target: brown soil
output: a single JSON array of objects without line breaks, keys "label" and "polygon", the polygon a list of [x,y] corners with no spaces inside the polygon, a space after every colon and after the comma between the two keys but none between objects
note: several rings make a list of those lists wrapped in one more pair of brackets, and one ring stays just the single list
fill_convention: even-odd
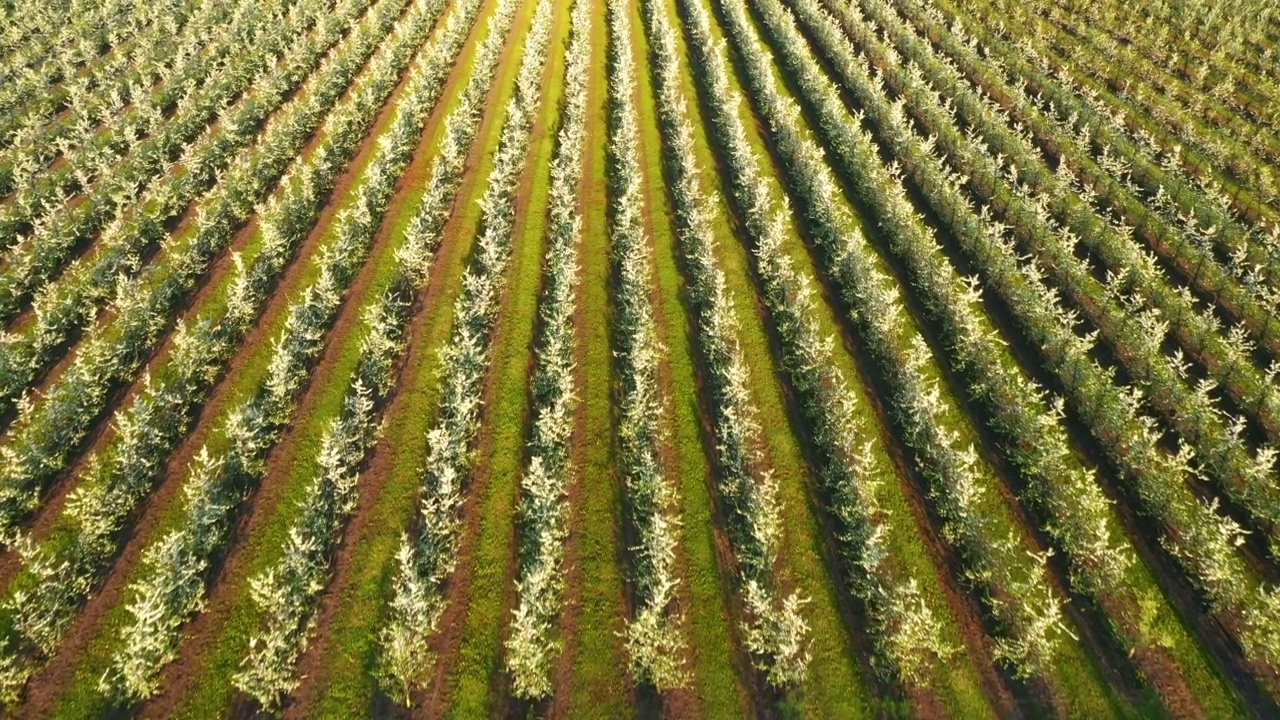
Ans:
[{"label": "brown soil", "polygon": [[[178,446],[163,466],[151,497],[147,500],[130,532],[115,566],[108,575],[102,590],[92,598],[68,630],[63,645],[42,671],[32,678],[27,690],[28,704],[19,709],[19,716],[42,717],[53,708],[59,695],[58,689],[67,686],[76,671],[76,664],[86,645],[94,640],[104,616],[119,603],[144,550],[154,538],[168,508],[179,499],[187,467],[217,427],[216,423],[239,398],[225,383],[226,378],[234,376],[246,361],[249,350],[272,341],[270,318],[284,311],[292,294],[300,288],[305,261],[313,255],[336,212],[336,207],[331,201],[323,209],[315,225],[294,254],[295,260],[289,265],[274,292],[270,293],[260,321],[246,337],[194,422],[192,432]],[[337,180],[330,198],[343,197],[355,179],[352,173],[344,172]],[[374,149],[373,138],[366,137],[352,164],[358,163]],[[237,547],[247,521],[243,517],[233,537],[233,545]],[[400,87],[375,121],[375,125],[385,119]],[[241,243],[253,228],[244,227],[234,242]],[[308,154],[321,139],[317,134],[303,152]],[[256,507],[257,497],[249,501]]]},{"label": "brown soil", "polygon": [[1162,703],[1172,717],[1194,720],[1203,719],[1208,717],[1193,692],[1186,684],[1171,654],[1162,647],[1145,647],[1135,651],[1133,661],[1140,668],[1147,682],[1161,699]]}]

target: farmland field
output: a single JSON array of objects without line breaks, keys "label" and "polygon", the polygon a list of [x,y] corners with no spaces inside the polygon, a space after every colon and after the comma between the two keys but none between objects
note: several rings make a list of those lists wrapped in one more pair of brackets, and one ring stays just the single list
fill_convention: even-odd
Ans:
[{"label": "farmland field", "polygon": [[1280,5],[1272,0],[378,0],[7,0],[0,12],[0,716],[26,718],[405,717],[1280,718]]}]

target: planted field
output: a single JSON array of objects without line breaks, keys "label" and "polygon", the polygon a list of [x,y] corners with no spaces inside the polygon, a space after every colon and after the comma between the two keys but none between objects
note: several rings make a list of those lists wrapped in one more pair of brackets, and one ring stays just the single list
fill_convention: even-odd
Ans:
[{"label": "planted field", "polygon": [[1280,716],[1280,12],[1267,0],[1136,5],[1115,0],[166,0],[0,3],[0,704],[8,717],[382,717],[1259,718]]}]

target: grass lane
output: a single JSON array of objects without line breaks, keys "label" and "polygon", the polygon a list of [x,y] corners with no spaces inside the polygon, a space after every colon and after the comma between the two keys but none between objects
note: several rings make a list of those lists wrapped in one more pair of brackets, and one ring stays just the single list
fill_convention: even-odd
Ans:
[{"label": "grass lane", "polygon": [[614,445],[616,414],[613,404],[612,345],[608,328],[610,264],[606,216],[607,198],[606,158],[607,108],[605,2],[592,0],[592,62],[588,93],[582,202],[583,222],[580,255],[582,333],[578,338],[581,348],[581,399],[585,430],[581,436],[583,465],[576,476],[581,492],[581,506],[572,509],[571,531],[578,530],[576,557],[566,557],[566,566],[574,564],[581,580],[579,587],[566,589],[566,613],[576,614],[576,632],[565,639],[564,655],[569,667],[568,686],[554,689],[562,698],[553,715],[568,717],[593,717],[628,718],[637,714],[629,696],[632,690],[623,639],[625,613],[623,575],[621,479],[614,475],[616,452]]}]

